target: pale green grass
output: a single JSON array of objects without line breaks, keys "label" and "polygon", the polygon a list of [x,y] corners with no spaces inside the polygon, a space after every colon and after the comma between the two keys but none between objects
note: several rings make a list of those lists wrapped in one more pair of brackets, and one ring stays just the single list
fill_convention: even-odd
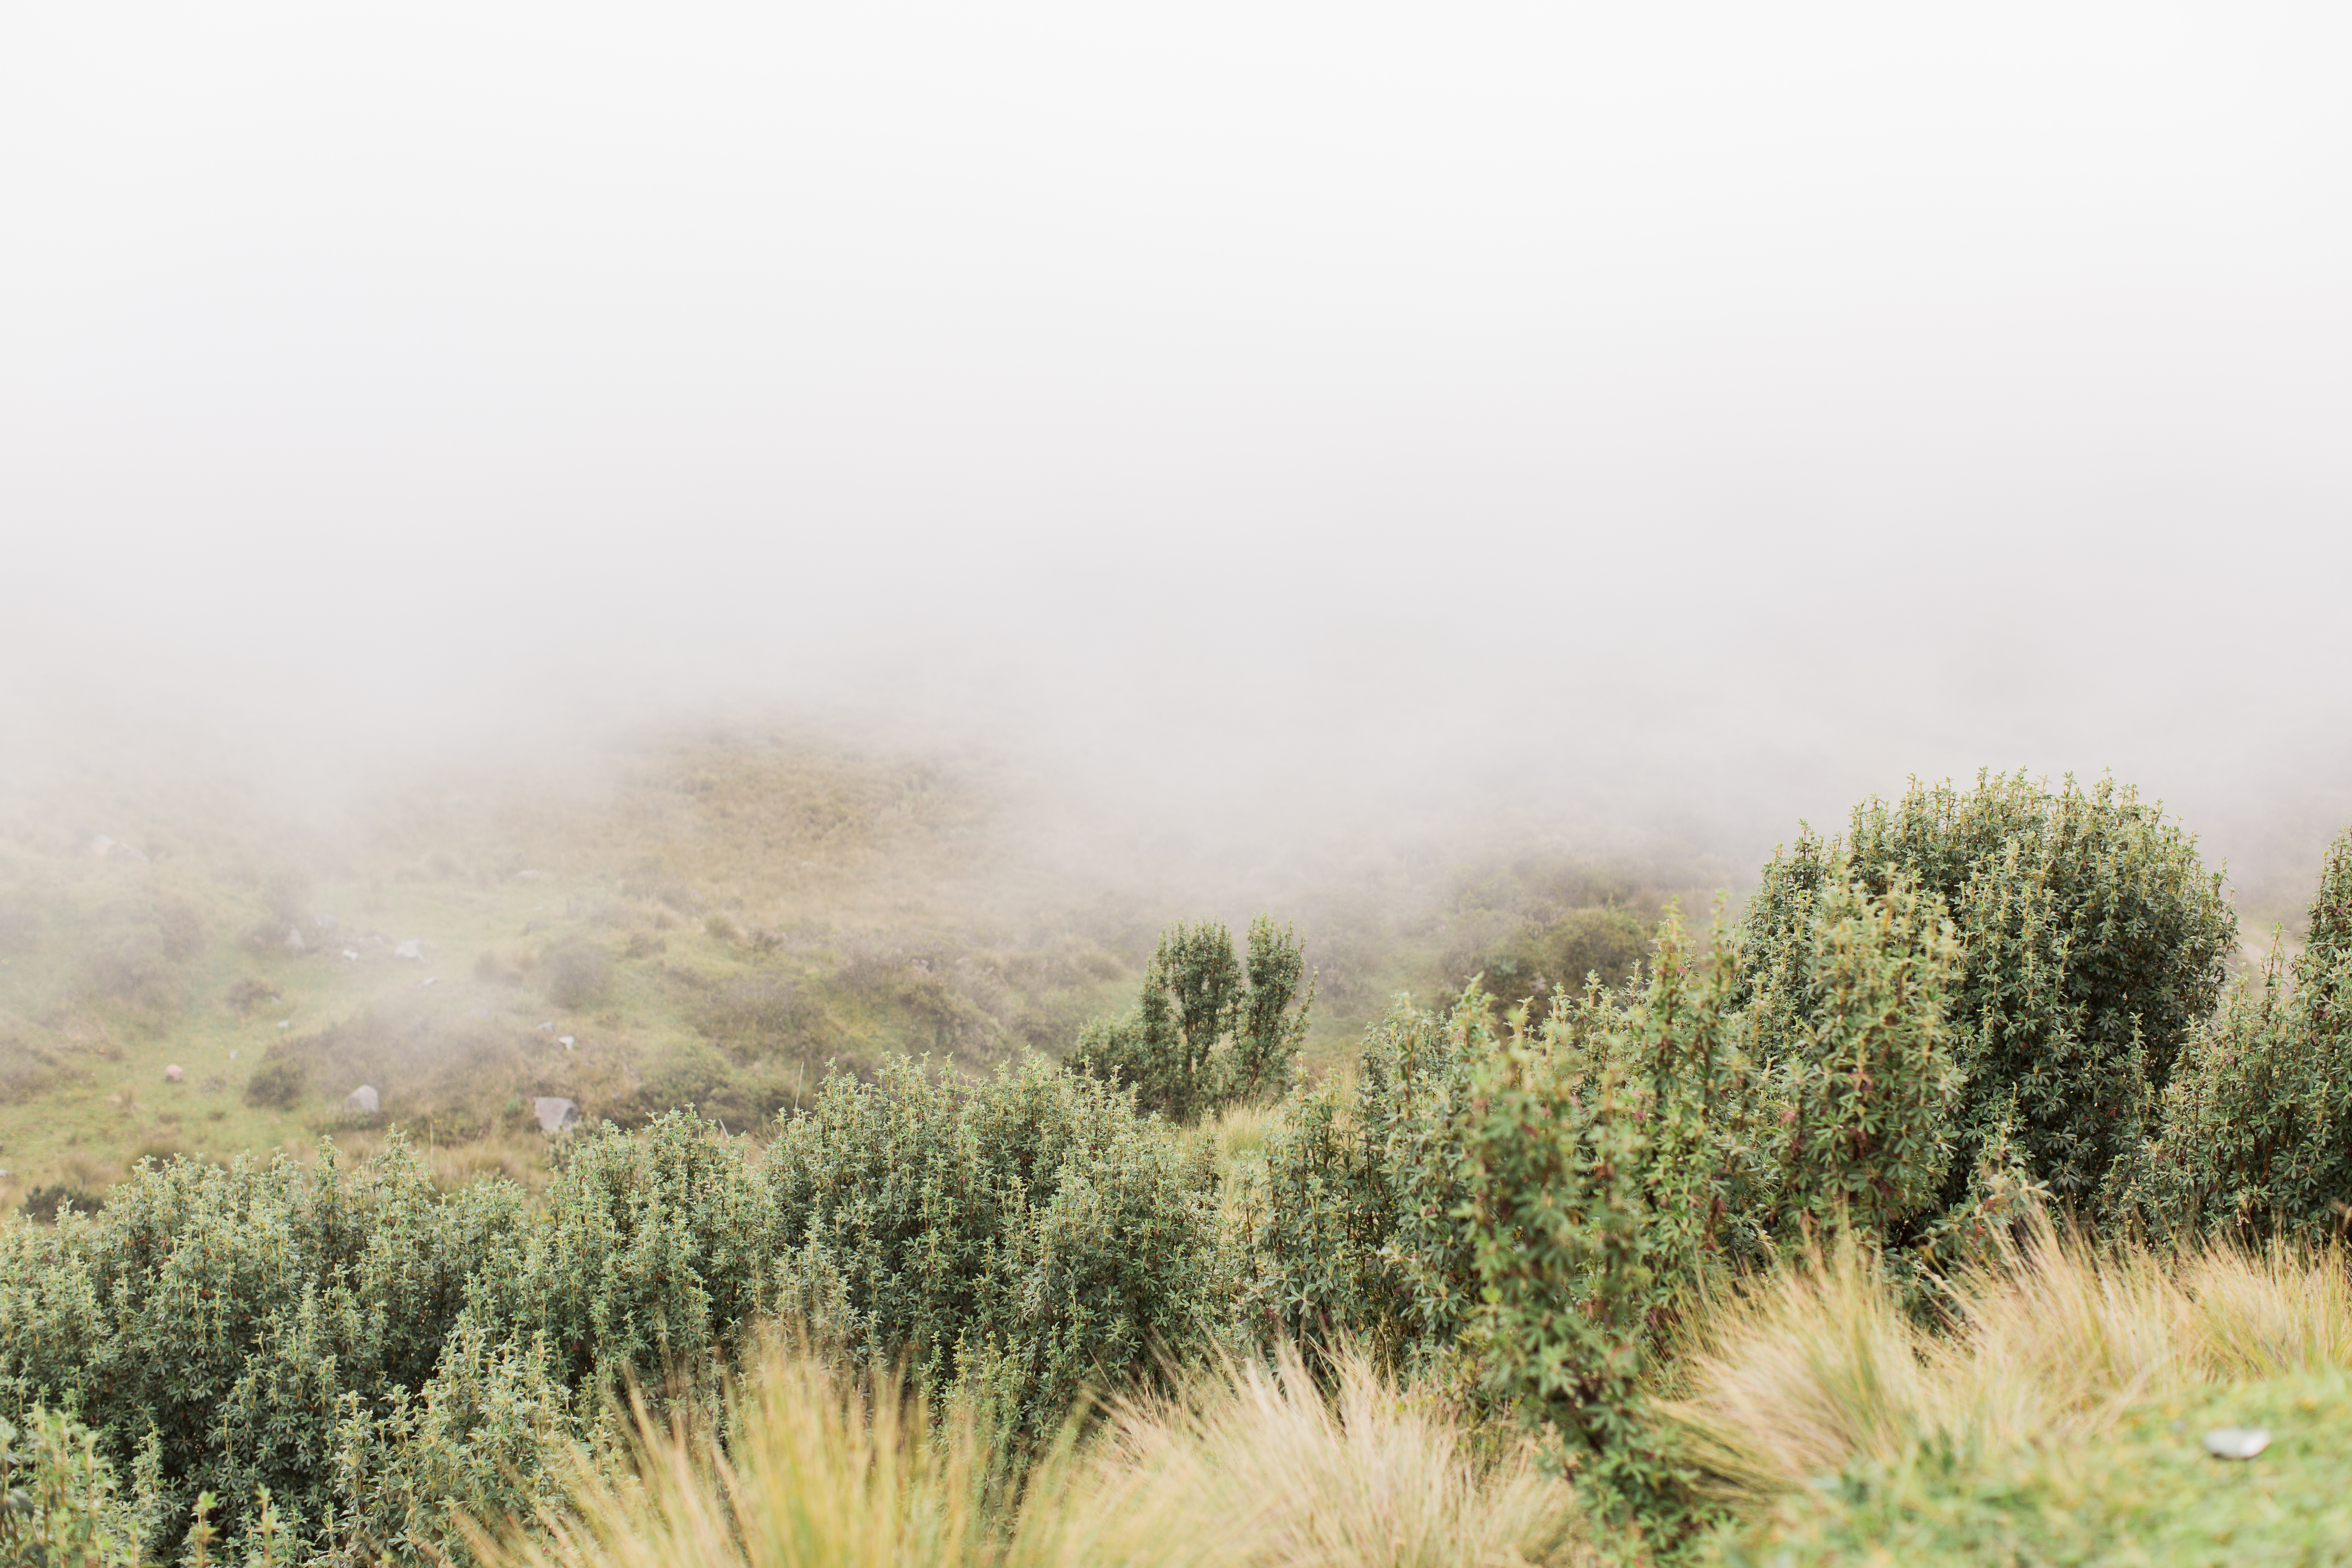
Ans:
[{"label": "pale green grass", "polygon": [[1903,1310],[1896,1292],[1869,1257],[1851,1251],[1780,1272],[1702,1310],[1679,1374],[1686,1393],[1668,1412],[1694,1452],[1741,1502],[1801,1492],[1855,1464],[1903,1467],[1926,1446],[1964,1455],[1994,1457],[2041,1445],[2095,1446],[2142,1408],[2280,1375],[2352,1369],[2352,1278],[2339,1251],[2249,1250],[2222,1247],[2175,1256],[2138,1247],[2105,1250],[2042,1229],[2020,1253],[1948,1280],[1949,1327],[1931,1328]]}]

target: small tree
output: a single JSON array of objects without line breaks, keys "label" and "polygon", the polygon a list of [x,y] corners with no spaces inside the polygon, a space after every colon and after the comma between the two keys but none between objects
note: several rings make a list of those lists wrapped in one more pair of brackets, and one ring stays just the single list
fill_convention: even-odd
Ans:
[{"label": "small tree", "polygon": [[1094,1019],[1084,1027],[1069,1062],[1075,1070],[1135,1086],[1139,1108],[1183,1123],[1229,1105],[1284,1092],[1307,1025],[1315,988],[1297,994],[1304,969],[1303,948],[1293,931],[1261,915],[1252,925],[1246,965],[1236,955],[1229,928],[1218,921],[1181,922],[1163,933],[1150,961],[1136,1007],[1121,1019]]}]

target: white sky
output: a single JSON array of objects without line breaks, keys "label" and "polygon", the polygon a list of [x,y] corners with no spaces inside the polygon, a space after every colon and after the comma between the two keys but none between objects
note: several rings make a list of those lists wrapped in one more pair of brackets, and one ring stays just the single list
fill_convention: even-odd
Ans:
[{"label": "white sky", "polygon": [[[1754,840],[1919,773],[2112,768],[2177,804],[2240,860],[2352,817],[2352,14],[2325,5],[563,6],[10,5],[0,33],[0,666],[18,710],[296,744],[472,743],[661,706],[866,701],[921,723],[1032,738],[1109,790],[1145,778],[1245,810],[1342,795],[1374,812],[1487,789],[1672,807]],[[28,719],[16,746],[62,743]]]}]

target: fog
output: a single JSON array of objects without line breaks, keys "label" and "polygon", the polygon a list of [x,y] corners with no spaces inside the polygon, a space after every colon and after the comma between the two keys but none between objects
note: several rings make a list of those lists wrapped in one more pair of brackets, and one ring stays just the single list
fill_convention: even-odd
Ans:
[{"label": "fog", "polygon": [[1202,845],[1503,819],[1695,838],[1743,858],[1912,775],[2112,771],[2177,808],[2252,895],[2286,901],[2352,811],[2352,671],[2343,611],[2352,552],[2352,102],[2340,89],[2351,24],[2312,6],[1645,7],[240,5],[15,8],[0,25],[0,718],[12,776],[138,765],[246,773],[303,797],[460,761],[519,765],[622,727],[795,715],[1006,759],[1099,820],[1183,820]]}]

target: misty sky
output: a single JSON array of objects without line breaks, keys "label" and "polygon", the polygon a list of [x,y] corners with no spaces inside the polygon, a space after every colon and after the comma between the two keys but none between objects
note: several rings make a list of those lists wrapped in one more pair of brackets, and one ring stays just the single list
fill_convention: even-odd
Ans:
[{"label": "misty sky", "polygon": [[2176,804],[2233,858],[2309,852],[2351,807],[2352,24],[2330,6],[507,5],[389,5],[11,6],[0,23],[0,652],[19,755],[87,729],[198,735],[250,753],[496,745],[635,713],[856,705],[944,733],[1007,737],[1137,801],[1342,799],[1367,812],[1554,797],[1712,819],[1742,845],[1919,773],[2112,768]]}]

